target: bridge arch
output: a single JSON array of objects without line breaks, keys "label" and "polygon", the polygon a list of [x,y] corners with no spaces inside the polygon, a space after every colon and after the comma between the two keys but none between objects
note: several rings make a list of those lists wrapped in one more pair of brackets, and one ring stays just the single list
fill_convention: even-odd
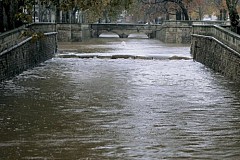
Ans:
[{"label": "bridge arch", "polygon": [[148,34],[142,33],[132,33],[127,37],[130,38],[140,38],[145,39],[150,38],[146,35]]},{"label": "bridge arch", "polygon": [[108,30],[98,30],[94,32],[93,33],[93,37],[96,38],[101,37],[99,36],[105,33],[111,33],[117,35],[118,35],[119,38],[128,38],[128,34],[121,32],[116,31],[107,29]]},{"label": "bridge arch", "polygon": [[148,37],[149,38],[155,38],[154,34],[155,32],[161,25],[154,25],[136,24],[126,24],[122,23],[120,24],[110,23],[107,23],[103,24],[92,24],[90,25],[92,33],[92,37],[98,38],[102,33],[107,32],[111,32],[116,34],[121,38],[129,38],[127,37],[131,34],[138,33],[146,34]]},{"label": "bridge arch", "polygon": [[94,38],[96,38],[101,37],[99,36],[105,33],[112,33],[116,35],[118,35],[119,38],[127,38],[130,36],[128,35],[135,34],[143,34],[147,36],[149,38],[153,38],[152,36],[153,32],[151,30],[150,32],[134,30],[111,30],[107,29],[105,30],[101,30],[93,31],[93,34],[92,34]]},{"label": "bridge arch", "polygon": [[118,37],[119,37],[119,35],[115,33],[111,32],[109,32],[105,31],[104,33],[104,31],[100,33],[99,36],[100,37],[115,37],[113,38]]}]

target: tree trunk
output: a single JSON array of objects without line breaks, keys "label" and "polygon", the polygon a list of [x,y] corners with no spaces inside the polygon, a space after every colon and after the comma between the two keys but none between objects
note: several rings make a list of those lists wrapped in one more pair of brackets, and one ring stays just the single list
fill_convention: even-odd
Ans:
[{"label": "tree trunk", "polygon": [[10,4],[6,4],[5,6],[4,4],[4,8],[6,12],[6,17],[7,25],[5,27],[6,30],[9,30],[15,28],[13,27],[14,25],[14,21],[11,21],[11,17],[13,16],[10,16],[14,13],[11,13],[10,8]]},{"label": "tree trunk", "polygon": [[56,22],[59,23],[60,23],[60,1],[58,0],[56,2]]},{"label": "tree trunk", "polygon": [[0,0],[0,32],[4,32],[4,28],[3,17],[3,4],[2,0]]},{"label": "tree trunk", "polygon": [[177,4],[181,9],[184,16],[184,20],[189,20],[188,10],[184,4],[185,3],[181,0],[166,0],[163,2],[171,2]]},{"label": "tree trunk", "polygon": [[7,3],[3,3],[3,6],[6,12],[6,18],[7,24],[8,25],[4,26],[6,30],[10,30],[20,26],[23,24],[21,21],[17,20],[15,16],[19,9],[19,6],[21,6],[22,1],[17,2],[13,0],[6,4]]},{"label": "tree trunk", "polygon": [[203,8],[202,7],[198,7],[199,20],[202,20],[204,15],[203,14]]},{"label": "tree trunk", "polygon": [[176,11],[176,20],[182,20],[182,12],[180,11]]},{"label": "tree trunk", "polygon": [[238,0],[226,0],[227,6],[229,11],[229,15],[231,24],[231,30],[236,33],[238,33],[239,17],[236,7],[237,7],[237,4]]},{"label": "tree trunk", "polygon": [[183,3],[181,2],[178,3],[181,9],[184,16],[184,20],[189,20],[188,10],[187,9]]}]

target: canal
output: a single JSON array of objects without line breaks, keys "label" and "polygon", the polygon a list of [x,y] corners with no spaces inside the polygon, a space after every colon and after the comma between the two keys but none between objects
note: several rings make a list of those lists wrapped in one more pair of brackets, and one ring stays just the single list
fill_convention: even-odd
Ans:
[{"label": "canal", "polygon": [[103,159],[114,160],[118,159],[125,160],[191,159],[239,159],[240,153],[240,85],[232,82],[199,63],[195,62],[191,59],[189,46],[164,44],[157,40],[152,40],[139,36],[131,37],[127,39],[111,38],[107,35],[97,39],[93,39],[87,42],[80,43],[63,44],[59,46],[62,51],[54,58],[10,80],[0,83],[0,160],[26,159],[95,160]]}]

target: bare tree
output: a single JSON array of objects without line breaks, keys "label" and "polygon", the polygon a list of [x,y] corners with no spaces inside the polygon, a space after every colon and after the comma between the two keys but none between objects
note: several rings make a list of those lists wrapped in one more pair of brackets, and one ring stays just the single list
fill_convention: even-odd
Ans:
[{"label": "bare tree", "polygon": [[184,16],[184,20],[189,20],[188,10],[186,6],[186,2],[183,1],[185,0],[141,0],[143,4],[144,3],[152,4],[163,3],[163,4],[170,3],[174,3],[180,8],[182,13]]}]

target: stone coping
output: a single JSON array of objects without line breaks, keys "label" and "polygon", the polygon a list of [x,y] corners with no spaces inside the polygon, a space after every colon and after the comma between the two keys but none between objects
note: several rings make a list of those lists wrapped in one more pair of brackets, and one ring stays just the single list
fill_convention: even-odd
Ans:
[{"label": "stone coping", "polygon": [[211,39],[218,43],[225,48],[233,53],[240,58],[240,53],[228,46],[222,42],[215,38],[211,36],[207,36],[195,34],[192,34],[193,37],[197,37]]},{"label": "stone coping", "polygon": [[[32,37],[30,37],[28,38],[13,46],[1,52],[0,55],[1,56],[16,48],[24,44],[32,39]],[[58,34],[56,33],[58,32],[47,32],[49,33],[44,33],[45,36],[54,35]]]},{"label": "stone coping", "polygon": [[192,35],[198,35],[209,36],[213,37],[218,40],[220,41],[229,47],[240,53],[240,35],[237,34],[233,32],[228,29],[224,28],[225,27],[230,27],[228,26],[224,26],[224,27],[216,25],[211,25],[207,24],[209,25],[193,25]]}]

